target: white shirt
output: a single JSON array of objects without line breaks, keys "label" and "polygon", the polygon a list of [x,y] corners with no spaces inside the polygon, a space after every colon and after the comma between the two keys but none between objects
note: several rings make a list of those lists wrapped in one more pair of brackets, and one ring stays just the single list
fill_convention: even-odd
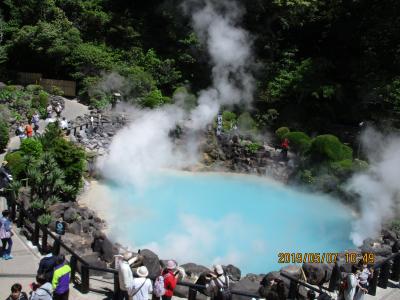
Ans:
[{"label": "white shirt", "polygon": [[[152,294],[153,290],[152,283],[149,278],[134,278],[133,281],[133,289],[137,290],[137,289],[141,288],[140,289],[132,298],[132,300],[148,300],[149,298],[149,294]],[[143,283],[143,287],[142,285]]]},{"label": "white shirt", "polygon": [[357,285],[357,280],[356,276],[352,273],[349,273],[347,277],[347,283],[348,287],[347,288],[344,292],[344,296],[345,300],[353,300],[355,293]]},{"label": "white shirt", "polygon": [[68,122],[66,120],[62,120],[60,123],[60,127],[63,129],[67,129],[68,127]]},{"label": "white shirt", "polygon": [[127,261],[122,261],[120,264],[118,272],[119,274],[119,281],[120,289],[124,291],[126,291],[131,287],[133,286],[133,276],[132,271]]}]

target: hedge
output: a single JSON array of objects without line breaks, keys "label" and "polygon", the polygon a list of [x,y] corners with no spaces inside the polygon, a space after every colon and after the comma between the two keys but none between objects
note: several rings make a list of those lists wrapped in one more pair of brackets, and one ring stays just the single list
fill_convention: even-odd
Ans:
[{"label": "hedge", "polygon": [[321,135],[316,137],[312,142],[311,147],[311,153],[314,158],[326,160],[334,161],[353,160],[353,151],[350,147],[343,144],[340,141],[336,136],[328,134],[324,134],[326,135]]},{"label": "hedge", "polygon": [[289,132],[285,134],[282,138],[287,138],[289,141],[289,147],[296,152],[304,153],[308,151],[310,147],[312,139],[305,133],[303,132]]}]

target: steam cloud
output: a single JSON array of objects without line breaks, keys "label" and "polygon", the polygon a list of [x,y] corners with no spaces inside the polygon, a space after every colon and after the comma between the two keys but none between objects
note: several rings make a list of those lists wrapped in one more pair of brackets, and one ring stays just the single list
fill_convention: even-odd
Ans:
[{"label": "steam cloud", "polygon": [[398,214],[400,199],[400,186],[399,182],[400,174],[400,136],[385,136],[373,129],[367,129],[362,136],[362,143],[370,161],[370,167],[367,172],[356,175],[351,179],[349,189],[360,195],[360,210],[361,215],[359,219],[354,222],[351,237],[355,245],[360,246],[364,239],[371,237],[377,237],[380,233],[383,223]]},{"label": "steam cloud", "polygon": [[[132,123],[126,128],[118,133],[111,144],[110,153],[101,159],[98,165],[105,177],[142,187],[147,182],[151,174],[163,168],[180,168],[192,165],[198,160],[198,153],[199,139],[196,135],[198,131],[204,129],[213,119],[222,105],[243,104],[248,106],[252,101],[252,96],[254,89],[254,80],[250,72],[255,66],[251,51],[252,40],[247,32],[238,26],[243,10],[234,1],[189,0],[183,3],[184,11],[192,17],[193,28],[202,43],[207,47],[212,62],[212,87],[199,92],[198,106],[188,113],[181,108],[179,98],[176,103],[153,111],[139,110],[135,111]],[[191,129],[184,144],[179,146],[175,145],[168,136],[170,131],[174,129],[179,123],[185,123],[187,127]],[[101,84],[102,89],[121,89],[126,88],[126,81],[116,75],[106,77]]]}]

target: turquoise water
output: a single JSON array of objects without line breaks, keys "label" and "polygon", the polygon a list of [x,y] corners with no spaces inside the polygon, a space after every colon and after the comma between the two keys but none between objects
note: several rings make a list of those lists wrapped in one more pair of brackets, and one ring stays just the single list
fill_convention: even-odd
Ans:
[{"label": "turquoise water", "polygon": [[110,229],[119,240],[135,248],[148,248],[153,250],[163,258],[176,258],[179,263],[194,262],[209,266],[213,263],[231,263],[241,268],[243,272],[263,273],[283,267],[278,262],[278,252],[337,252],[354,246],[349,239],[351,229],[351,215],[349,210],[338,202],[322,196],[315,196],[292,190],[272,181],[251,176],[237,176],[214,174],[169,172],[158,176],[154,176],[151,183],[144,190],[136,191],[133,187],[110,184],[113,207],[118,213]]}]

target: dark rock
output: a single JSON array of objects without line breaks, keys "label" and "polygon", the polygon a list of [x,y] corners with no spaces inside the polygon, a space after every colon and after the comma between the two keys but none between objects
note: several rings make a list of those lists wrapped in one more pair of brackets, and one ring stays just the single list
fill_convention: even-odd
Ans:
[{"label": "dark rock", "polygon": [[72,222],[76,221],[78,214],[77,209],[72,207],[71,207],[64,211],[63,217],[64,221],[68,223],[72,223]]},{"label": "dark rock", "polygon": [[294,265],[289,265],[284,267],[279,271],[282,272],[287,273],[289,275],[297,279],[301,279],[302,275],[302,271],[300,266]]},{"label": "dark rock", "polygon": [[392,254],[392,250],[390,246],[380,243],[374,242],[376,243],[364,243],[360,248],[362,253],[373,253],[380,256],[387,257],[391,255]]},{"label": "dark rock", "polygon": [[324,283],[329,281],[331,275],[331,271],[333,266],[331,266],[327,264],[317,263],[304,263],[302,267],[307,278],[307,282],[314,285],[321,285]]},{"label": "dark rock", "polygon": [[149,277],[155,277],[159,275],[161,270],[160,261],[157,255],[153,252],[147,249],[144,249],[140,251],[140,255],[144,256],[143,257],[143,265],[146,266],[149,272]]},{"label": "dark rock", "polygon": [[[106,262],[102,261],[99,256],[98,254],[94,253],[93,254],[85,255],[82,257],[86,262],[92,266],[100,268],[107,268],[107,266]],[[90,270],[90,275],[93,276],[101,276],[106,275],[106,272],[103,272],[95,270]],[[77,267],[78,272],[81,272],[81,264],[82,263],[78,262]]]},{"label": "dark rock", "polygon": [[102,259],[103,259],[108,262],[112,262],[114,258],[114,255],[118,254],[118,249],[107,237],[103,239],[101,245],[101,251],[100,251]]},{"label": "dark rock", "polygon": [[241,270],[238,268],[230,264],[226,266],[224,266],[225,273],[226,272],[229,276],[230,274],[230,278],[234,281],[239,281],[241,277]]},{"label": "dark rock", "polygon": [[81,225],[76,222],[74,222],[72,223],[67,226],[66,227],[67,232],[69,232],[73,234],[80,234],[81,232]]},{"label": "dark rock", "polygon": [[4,89],[7,85],[5,83],[1,82],[0,83],[0,90]]},{"label": "dark rock", "polygon": [[[258,275],[251,274],[247,274],[247,275],[233,285],[233,289],[247,292],[255,295],[259,295],[260,283],[262,279],[262,276]],[[242,296],[234,295],[232,296],[233,300],[247,300],[250,298]],[[255,297],[258,298],[260,297]]]},{"label": "dark rock", "polygon": [[397,240],[397,235],[394,231],[387,229],[383,229],[382,232],[382,238],[385,239],[391,240],[393,242]]},{"label": "dark rock", "polygon": [[192,277],[198,277],[201,275],[199,274],[211,272],[211,270],[204,266],[195,264],[196,263],[187,263],[180,266],[185,270],[186,274],[189,278]]}]

